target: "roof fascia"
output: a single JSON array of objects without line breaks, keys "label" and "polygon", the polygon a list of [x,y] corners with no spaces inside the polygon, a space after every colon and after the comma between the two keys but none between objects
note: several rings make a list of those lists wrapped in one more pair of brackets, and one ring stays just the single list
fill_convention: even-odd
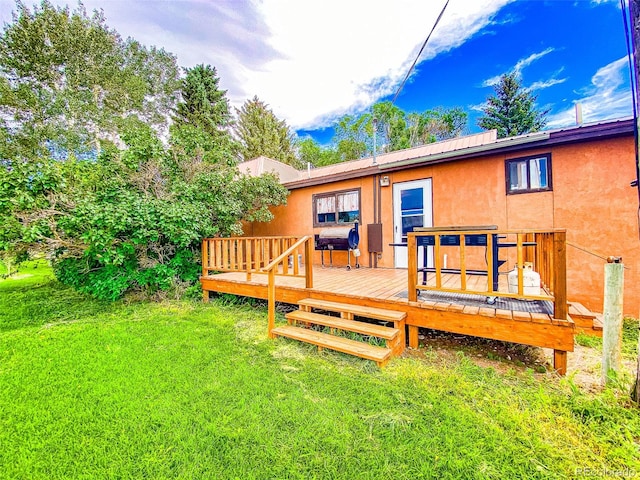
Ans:
[{"label": "roof fascia", "polygon": [[284,184],[289,190],[331,183],[339,181],[364,177],[381,173],[402,170],[420,165],[428,165],[504,153],[521,150],[525,147],[530,148],[547,147],[584,141],[594,141],[618,136],[633,135],[633,118],[609,123],[581,127],[565,130],[537,132],[527,136],[501,140],[497,142],[438,154],[417,157],[341,173],[335,175],[298,180]]}]

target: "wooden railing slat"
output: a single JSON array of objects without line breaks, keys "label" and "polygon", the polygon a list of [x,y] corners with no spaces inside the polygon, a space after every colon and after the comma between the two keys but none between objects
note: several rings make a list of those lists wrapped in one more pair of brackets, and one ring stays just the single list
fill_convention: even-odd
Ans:
[{"label": "wooden railing slat", "polygon": [[461,234],[460,239],[460,268],[461,274],[460,272],[461,277],[460,281],[462,290],[466,290],[467,286],[466,277],[466,254],[465,249],[466,245],[466,238],[464,234]]},{"label": "wooden railing slat", "polygon": [[493,285],[494,281],[493,270],[493,264],[494,260],[493,255],[493,244],[494,238],[493,233],[486,233],[487,267],[487,292],[494,292],[494,288]]},{"label": "wooden railing slat", "polygon": [[524,263],[523,252],[522,235],[517,233],[517,265],[518,291],[518,295],[524,295],[524,287],[523,283],[524,275]]},{"label": "wooden railing slat", "polygon": [[436,273],[436,287],[441,289],[442,283],[442,276],[440,259],[441,255],[440,240],[440,235],[435,236],[434,257]]}]

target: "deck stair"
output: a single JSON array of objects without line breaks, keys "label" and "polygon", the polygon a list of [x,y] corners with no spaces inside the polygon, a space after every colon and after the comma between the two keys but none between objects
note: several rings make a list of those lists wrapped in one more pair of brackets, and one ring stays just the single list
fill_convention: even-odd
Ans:
[{"label": "deck stair", "polygon": [[602,328],[603,328],[601,315],[599,315],[590,311],[580,303],[576,302],[569,302],[569,315],[575,324],[576,331],[588,335],[602,337]]},{"label": "deck stair", "polygon": [[[272,335],[285,337],[312,344],[317,345],[320,350],[326,348],[374,361],[382,368],[395,355],[401,354],[405,346],[405,325],[406,313],[397,311],[307,298],[299,301],[299,310],[286,314],[288,325],[277,327],[271,331]],[[368,337],[375,337],[385,341],[386,347],[371,345],[363,341],[354,340],[336,335],[337,332],[352,332]],[[394,327],[354,320],[355,316],[373,320],[393,323]],[[312,309],[340,313],[339,317],[313,312]],[[329,328],[329,333],[320,332],[311,328],[313,325]]]}]

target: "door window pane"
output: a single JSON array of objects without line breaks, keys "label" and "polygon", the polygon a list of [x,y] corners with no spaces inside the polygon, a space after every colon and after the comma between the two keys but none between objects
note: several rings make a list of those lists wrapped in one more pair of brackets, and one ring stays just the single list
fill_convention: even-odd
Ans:
[{"label": "door window pane", "polygon": [[411,215],[409,216],[402,216],[402,234],[404,238],[407,233],[413,231],[413,227],[424,227],[424,215]]},{"label": "door window pane", "polygon": [[413,189],[408,189],[402,190],[401,195],[401,211],[410,210],[420,210],[424,208],[424,196],[422,188],[415,188]]}]

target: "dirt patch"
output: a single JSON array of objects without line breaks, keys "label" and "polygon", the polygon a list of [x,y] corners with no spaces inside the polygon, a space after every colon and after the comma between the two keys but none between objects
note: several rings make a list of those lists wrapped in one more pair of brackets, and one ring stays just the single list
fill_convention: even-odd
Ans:
[{"label": "dirt patch", "polygon": [[[519,370],[523,372],[530,369],[539,374],[555,375],[553,368],[553,350],[469,336],[454,334],[435,330],[419,329],[419,340],[420,350],[406,350],[406,356],[425,357],[427,352],[433,352],[444,361],[454,360],[457,352],[463,351],[476,365],[486,368],[492,368],[500,372],[505,373],[510,370]],[[575,385],[584,390],[591,391],[598,391],[602,389],[601,382],[601,351],[596,348],[587,347],[576,344],[574,352],[568,352],[567,376]],[[635,360],[625,359],[623,363],[623,378],[628,377],[630,381],[635,375]]]},{"label": "dirt patch", "polygon": [[511,343],[427,329],[420,329],[419,334],[419,346],[438,351],[449,351],[453,352],[462,351],[470,357],[477,363],[486,366],[511,368],[515,367],[522,368],[531,368],[540,374],[552,370],[551,366],[542,349]]}]

